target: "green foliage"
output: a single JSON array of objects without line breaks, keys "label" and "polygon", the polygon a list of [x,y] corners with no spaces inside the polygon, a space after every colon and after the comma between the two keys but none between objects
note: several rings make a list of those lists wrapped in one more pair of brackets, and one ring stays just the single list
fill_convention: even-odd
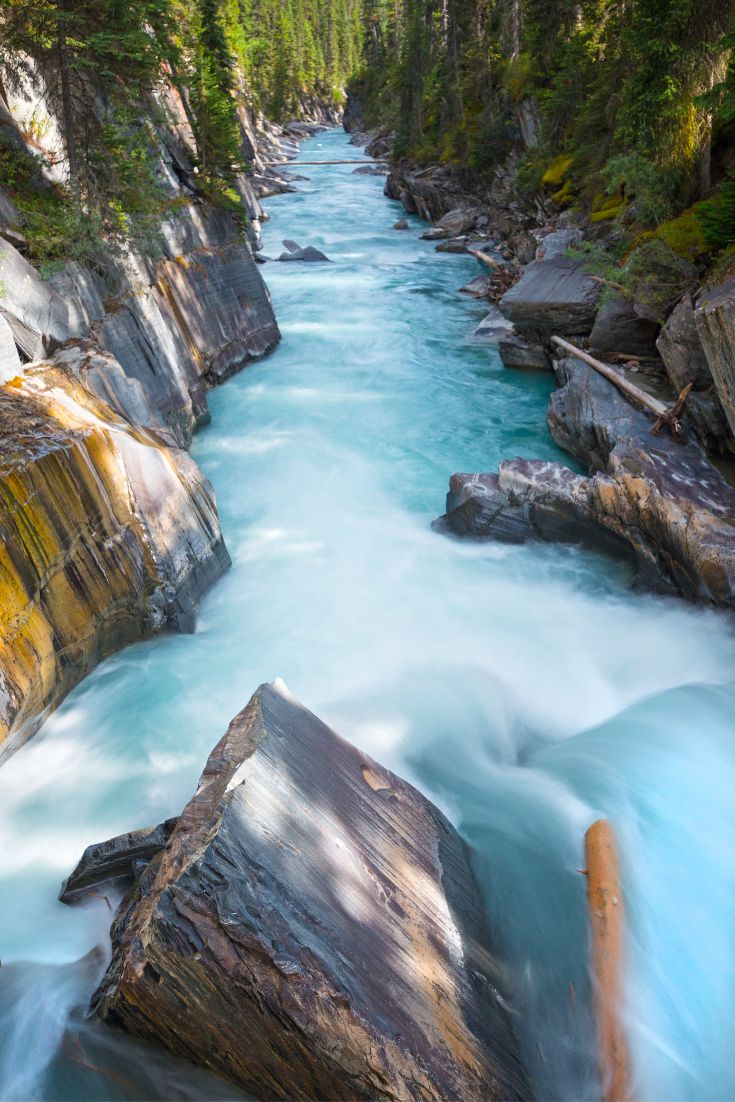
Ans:
[{"label": "green foliage", "polygon": [[645,224],[658,224],[670,218],[675,209],[676,181],[672,174],[657,167],[639,153],[619,154],[609,160],[601,172],[609,196],[617,195],[624,196],[634,202],[638,219]]},{"label": "green foliage", "polygon": [[718,252],[731,246],[735,241],[735,176],[730,175],[724,182],[715,197],[700,204],[696,213],[699,222],[705,239],[714,252]]}]

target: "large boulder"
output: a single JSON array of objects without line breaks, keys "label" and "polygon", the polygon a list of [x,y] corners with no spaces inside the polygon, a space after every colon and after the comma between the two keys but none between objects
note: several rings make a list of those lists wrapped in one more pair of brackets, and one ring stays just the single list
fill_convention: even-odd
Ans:
[{"label": "large boulder", "polygon": [[518,459],[501,464],[497,474],[458,474],[452,478],[446,513],[440,524],[456,534],[514,542],[532,538],[579,543],[619,555],[634,565],[641,585],[697,600],[735,609],[735,491],[708,460],[695,440],[682,445],[667,434],[651,435],[652,417],[632,406],[614,386],[581,362],[569,359],[556,365],[563,386],[551,396],[548,419],[553,438],[592,473],[591,477],[575,474],[562,464]]},{"label": "large boulder", "polygon": [[698,332],[717,392],[730,428],[730,433],[735,436],[735,277],[720,286],[703,292],[699,298],[695,315]]},{"label": "large boulder", "polygon": [[654,322],[638,317],[631,301],[621,298],[605,303],[598,312],[590,336],[590,349],[602,358],[612,354],[621,354],[633,358],[641,357],[646,358],[655,357],[657,352],[656,341],[660,327]]},{"label": "large boulder", "polygon": [[535,343],[546,344],[552,335],[577,336],[590,334],[595,321],[600,287],[577,261],[564,256],[556,256],[551,259],[535,261],[527,266],[518,282],[505,293],[499,305],[506,317],[512,321],[520,335]]},{"label": "large boulder", "polygon": [[735,446],[713,378],[697,325],[694,307],[690,296],[686,295],[673,311],[662,328],[657,344],[668,378],[677,392],[682,390],[688,383],[693,383],[695,388],[688,398],[687,411],[701,442],[708,452],[716,454],[728,454]]},{"label": "large boulder", "polygon": [[94,1001],[102,1018],[222,1075],[259,1098],[299,1100],[368,1099],[396,1102],[485,1102],[529,1097],[492,952],[492,943],[464,844],[442,814],[413,788],[336,735],[277,683],[260,688],[211,754],[195,795],[182,813],[165,850],[148,867],[113,927],[113,958]]}]

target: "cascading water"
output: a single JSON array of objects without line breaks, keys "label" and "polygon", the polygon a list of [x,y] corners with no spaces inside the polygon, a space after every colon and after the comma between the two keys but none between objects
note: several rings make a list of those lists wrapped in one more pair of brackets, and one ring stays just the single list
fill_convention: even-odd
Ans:
[{"label": "cascading water", "polygon": [[[199,436],[193,452],[214,483],[233,568],[205,602],[196,634],[138,645],[105,663],[75,691],[35,738],[0,769],[0,878],[3,920],[0,942],[0,1098],[237,1098],[236,1090],[82,1018],[82,1010],[103,965],[110,912],[104,900],[71,911],[55,901],[60,884],[88,843],[175,814],[189,798],[210,749],[259,683],[280,675],[311,710],[436,799],[471,841],[515,1003],[517,1027],[539,1098],[588,1099],[598,1095],[586,965],[587,922],[581,866],[583,830],[601,813],[613,820],[622,850],[628,915],[627,1012],[638,1100],[735,1098],[732,1046],[735,1021],[735,634],[726,618],[676,601],[631,594],[623,568],[567,547],[510,547],[455,542],[430,530],[452,471],[492,470],[504,456],[559,458],[543,424],[551,378],[504,371],[493,348],[470,337],[483,307],[455,293],[478,269],[471,259],[439,254],[416,234],[391,229],[399,208],[381,195],[383,181],[342,167],[314,167],[298,192],[271,201],[266,251],[276,254],[284,236],[323,248],[334,264],[270,264],[266,270],[284,336],[281,349],[210,396],[214,424]],[[332,131],[306,143],[307,159],[345,156],[346,136]]]}]

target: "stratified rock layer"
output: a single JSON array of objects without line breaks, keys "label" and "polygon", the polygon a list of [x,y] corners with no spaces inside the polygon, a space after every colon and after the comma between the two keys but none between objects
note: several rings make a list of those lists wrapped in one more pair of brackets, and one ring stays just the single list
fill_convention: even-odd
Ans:
[{"label": "stratified rock layer", "polygon": [[595,321],[600,288],[585,271],[578,261],[562,256],[532,262],[525,269],[519,281],[505,293],[499,304],[504,315],[512,322],[520,335],[533,342],[547,344],[553,334],[568,336],[589,334]]},{"label": "stratified rock layer", "polygon": [[262,1099],[389,1099],[395,1102],[471,1102],[528,1097],[499,988],[480,899],[461,839],[438,810],[417,791],[344,741],[294,700],[279,682],[259,689],[210,756],[196,794],[182,814],[164,852],[152,862],[113,930],[113,960],[96,998],[101,1016],[141,1037],[158,1040],[178,1054],[220,1073]]},{"label": "stratified rock layer", "polygon": [[640,582],[647,586],[702,601],[735,608],[735,492],[694,441],[682,445],[665,433],[651,435],[652,418],[630,405],[616,388],[580,361],[568,359],[555,365],[564,386],[551,396],[548,416],[549,428],[556,441],[595,474],[591,478],[575,474],[561,464],[518,460],[502,463],[497,474],[457,474],[452,477],[443,524],[455,534],[517,542],[532,538],[580,543],[624,557],[635,565]]},{"label": "stratified rock layer", "polygon": [[[201,593],[229,566],[210,485],[186,452],[165,445],[160,438],[133,426],[85,385],[83,371],[77,373],[63,360],[40,365],[0,389],[0,741],[0,754],[16,747],[83,676],[105,656],[127,644],[166,628],[190,630]],[[115,386],[114,361],[110,361],[110,386]]]}]

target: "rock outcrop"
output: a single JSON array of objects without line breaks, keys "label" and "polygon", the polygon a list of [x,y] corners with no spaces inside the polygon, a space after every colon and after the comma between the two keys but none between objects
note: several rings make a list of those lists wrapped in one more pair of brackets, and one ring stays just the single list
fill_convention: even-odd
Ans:
[{"label": "rock outcrop", "polygon": [[657,342],[657,349],[663,361],[668,378],[677,393],[689,383],[693,383],[695,389],[691,392],[687,401],[687,411],[702,444],[709,453],[726,455],[735,451],[735,446],[713,378],[697,325],[694,305],[688,294],[676,306],[664,324]]},{"label": "rock outcrop", "polygon": [[577,336],[590,334],[595,321],[600,287],[576,260],[560,255],[551,258],[532,262],[525,269],[520,279],[505,294],[499,304],[504,315],[512,322],[520,335],[530,341],[542,345],[547,344],[552,335]]},{"label": "rock outcrop", "polygon": [[665,433],[651,435],[652,418],[630,405],[617,389],[578,360],[559,361],[556,368],[563,386],[551,396],[548,418],[550,431],[557,442],[592,472],[591,478],[576,474],[560,464],[518,460],[502,463],[497,474],[458,474],[452,477],[445,518],[439,523],[456,534],[518,542],[531,538],[581,543],[625,558],[634,565],[641,585],[730,608],[735,607],[735,492],[694,441],[681,445]]},{"label": "rock outcrop", "polygon": [[215,1071],[257,1096],[272,1099],[382,1099],[394,1102],[433,1102],[528,1098],[480,900],[464,844],[442,814],[418,792],[333,733],[277,683],[259,689],[210,756],[195,796],[183,811],[162,854],[151,862],[114,924],[112,963],[95,999],[100,1016],[142,1038],[159,1041],[179,1055]]},{"label": "rock outcrop", "polygon": [[[211,487],[189,455],[127,420],[99,397],[100,376],[68,362],[69,354],[61,353],[59,359],[35,366],[0,389],[0,517],[2,609],[0,616],[0,754],[7,754],[32,733],[40,721],[95,664],[118,648],[164,629],[191,630],[200,595],[229,567],[229,557],[223,542]],[[109,387],[128,386],[135,397],[125,406],[145,405],[145,396],[107,356]]]},{"label": "rock outcrop", "polygon": [[728,423],[731,436],[735,436],[735,280],[731,279],[721,286],[704,291],[699,297],[695,316],[698,332],[721,405]]}]

